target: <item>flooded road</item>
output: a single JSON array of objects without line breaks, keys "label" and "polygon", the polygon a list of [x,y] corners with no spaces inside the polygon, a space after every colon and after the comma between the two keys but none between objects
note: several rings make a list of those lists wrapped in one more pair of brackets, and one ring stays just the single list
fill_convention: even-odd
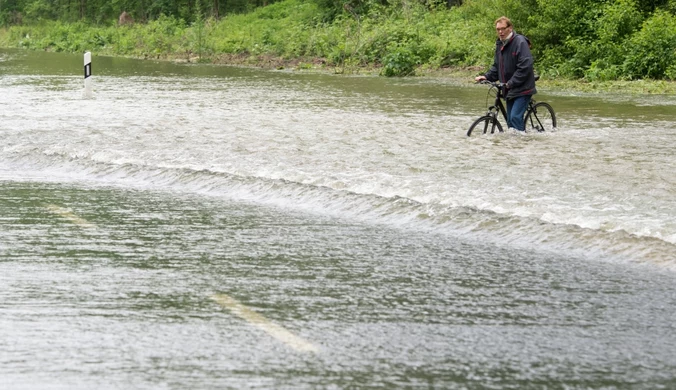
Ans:
[{"label": "flooded road", "polygon": [[0,271],[0,376],[9,389],[170,388],[671,388],[676,386],[676,194],[673,152],[676,142],[676,97],[570,96],[544,90],[536,99],[551,102],[559,116],[559,131],[546,135],[463,137],[468,125],[485,110],[486,89],[442,80],[347,77],[93,57],[94,98],[82,98],[82,57],[61,54],[0,51]]}]

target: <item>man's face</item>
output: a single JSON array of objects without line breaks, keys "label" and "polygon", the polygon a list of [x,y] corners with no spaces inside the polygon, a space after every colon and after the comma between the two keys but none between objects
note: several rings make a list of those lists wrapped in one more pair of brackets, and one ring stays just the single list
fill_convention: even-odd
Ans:
[{"label": "man's face", "polygon": [[512,30],[512,28],[507,26],[507,23],[503,21],[496,23],[496,31],[498,36],[500,40],[505,40]]}]

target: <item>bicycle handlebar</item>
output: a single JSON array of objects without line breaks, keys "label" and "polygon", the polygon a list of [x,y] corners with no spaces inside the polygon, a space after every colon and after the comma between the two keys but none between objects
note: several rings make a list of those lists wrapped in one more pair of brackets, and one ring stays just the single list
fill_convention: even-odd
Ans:
[{"label": "bicycle handlebar", "polygon": [[499,81],[497,81],[493,82],[485,79],[478,82],[480,84],[484,84],[494,86],[498,88],[500,88],[504,85]]},{"label": "bicycle handlebar", "polygon": [[[486,79],[483,79],[476,83],[483,84],[485,84],[494,86],[498,88],[500,88],[504,86],[504,84],[499,81],[492,82]],[[537,81],[539,80],[540,76],[537,74],[534,75],[534,80]]]}]

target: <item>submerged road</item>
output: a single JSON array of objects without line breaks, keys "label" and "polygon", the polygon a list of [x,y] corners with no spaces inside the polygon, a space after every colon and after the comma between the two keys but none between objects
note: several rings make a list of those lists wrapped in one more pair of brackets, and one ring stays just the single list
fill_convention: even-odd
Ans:
[{"label": "submerged road", "polygon": [[534,384],[585,387],[636,385],[640,388],[671,386],[676,358],[673,312],[664,311],[675,303],[670,274],[631,271],[557,257],[468,243],[447,237],[277,210],[225,199],[179,193],[45,182],[0,182],[1,247],[0,338],[2,378],[11,389],[52,388],[344,388],[348,387],[521,388]]}]

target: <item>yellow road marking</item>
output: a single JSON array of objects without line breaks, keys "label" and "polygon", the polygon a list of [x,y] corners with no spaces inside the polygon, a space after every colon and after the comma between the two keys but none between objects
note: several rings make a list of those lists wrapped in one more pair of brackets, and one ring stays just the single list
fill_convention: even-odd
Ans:
[{"label": "yellow road marking", "polygon": [[263,316],[255,312],[239,302],[225,294],[216,294],[211,298],[223,307],[228,309],[233,313],[277,339],[298,351],[318,353],[318,348],[311,343],[294,334],[282,327],[271,322]]},{"label": "yellow road marking", "polygon": [[55,205],[51,204],[46,206],[49,211],[80,226],[88,228],[95,228],[96,226],[88,221],[76,215],[69,210],[62,207]]}]

